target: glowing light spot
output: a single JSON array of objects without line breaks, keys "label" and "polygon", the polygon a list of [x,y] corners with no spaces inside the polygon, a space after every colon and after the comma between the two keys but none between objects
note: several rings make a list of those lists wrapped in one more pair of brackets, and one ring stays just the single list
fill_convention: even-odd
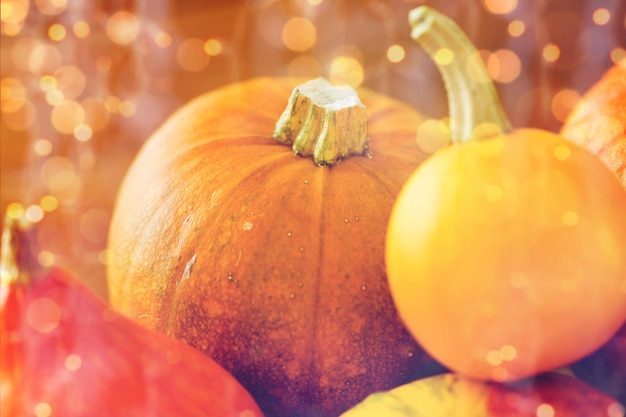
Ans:
[{"label": "glowing light spot", "polygon": [[553,154],[556,159],[562,161],[566,160],[570,157],[571,153],[569,146],[565,145],[557,145],[553,150]]},{"label": "glowing light spot", "polygon": [[492,350],[487,353],[486,358],[487,363],[492,366],[498,366],[502,364],[503,360],[502,356],[500,351],[496,350]]},{"label": "glowing light spot", "polygon": [[330,73],[329,77],[332,84],[346,84],[356,88],[361,85],[364,79],[364,72],[361,64],[356,58],[345,56],[338,56],[332,60],[330,67]]},{"label": "glowing light spot", "polygon": [[162,31],[161,31],[156,34],[154,38],[155,42],[156,45],[161,48],[166,48],[170,46],[172,42],[172,38],[170,34],[166,32]]},{"label": "glowing light spot", "polygon": [[36,0],[35,2],[39,10],[42,14],[49,15],[57,15],[64,11],[68,4],[68,0]]},{"label": "glowing light spot", "polygon": [[607,417],[624,417],[624,415],[625,411],[624,406],[616,402],[610,405],[607,409]]},{"label": "glowing light spot", "polygon": [[56,46],[47,44],[40,43],[33,49],[28,58],[27,65],[29,71],[34,74],[46,74],[53,73],[62,63],[63,59],[60,51]]},{"label": "glowing light spot", "polygon": [[210,58],[204,51],[204,41],[196,38],[191,38],[183,41],[179,46],[177,50],[177,60],[180,66],[185,70],[191,72],[197,72],[201,71],[209,65]]},{"label": "glowing light spot", "polygon": [[484,8],[489,12],[495,14],[508,14],[515,10],[517,6],[517,0],[481,0]]},{"label": "glowing light spot", "polygon": [[84,122],[84,110],[80,104],[72,100],[66,100],[53,108],[51,116],[51,121],[55,129],[61,133],[69,134],[73,134],[77,127]]},{"label": "glowing light spot", "polygon": [[503,83],[509,83],[515,80],[519,77],[521,70],[521,61],[515,52],[507,49],[501,49],[493,53],[489,58],[487,64],[487,68],[489,73],[494,80]]},{"label": "glowing light spot", "polygon": [[40,199],[40,203],[39,203],[42,209],[47,212],[51,212],[55,210],[58,206],[58,202],[57,198],[51,195],[46,195]]},{"label": "glowing light spot", "polygon": [[30,205],[25,211],[25,218],[29,221],[33,223],[36,223],[42,220],[44,213],[43,209],[40,206],[36,205]]},{"label": "glowing light spot", "polygon": [[287,71],[289,76],[294,77],[304,77],[313,79],[322,75],[322,69],[321,65],[318,60],[312,57],[304,55],[300,55],[292,60],[288,65]]},{"label": "glowing light spot", "polygon": [[6,209],[7,216],[13,219],[18,219],[22,217],[23,217],[25,211],[23,206],[19,203],[13,203],[9,204]]},{"label": "glowing light spot", "polygon": [[565,226],[572,227],[577,225],[579,221],[579,217],[577,213],[573,211],[565,211],[562,215],[562,221]]},{"label": "glowing light spot", "polygon": [[405,49],[400,45],[395,44],[391,46],[390,46],[387,51],[387,57],[390,62],[395,63],[401,62],[405,57]]},{"label": "glowing light spot", "polygon": [[59,325],[61,318],[61,310],[55,301],[49,298],[41,297],[31,302],[27,309],[26,318],[27,323],[35,330],[42,333],[48,333],[54,330]]},{"label": "glowing light spot", "polygon": [[594,11],[592,16],[593,22],[597,25],[606,25],[610,20],[611,16],[610,11],[605,8],[599,8]]},{"label": "glowing light spot", "polygon": [[5,125],[11,129],[17,131],[24,131],[31,127],[35,118],[35,106],[24,98],[16,97],[2,102],[2,119]]},{"label": "glowing light spot", "polygon": [[527,277],[522,273],[520,272],[515,272],[511,274],[510,278],[510,282],[513,287],[517,289],[521,289],[526,287],[528,283]]},{"label": "glowing light spot", "polygon": [[204,44],[204,51],[210,56],[216,56],[220,54],[222,52],[223,48],[222,44],[219,40],[215,39],[208,39]]},{"label": "glowing light spot", "polygon": [[[11,1],[4,1],[0,2],[0,20],[6,25],[15,27],[16,26],[21,29],[21,25],[28,14],[29,8],[29,0],[15,0]],[[4,32],[11,37],[12,34]]]},{"label": "glowing light spot", "polygon": [[545,403],[540,405],[539,406],[536,411],[536,416],[539,417],[554,417],[555,413],[554,408],[550,405]]},{"label": "glowing light spot", "polygon": [[73,99],[81,95],[85,89],[86,81],[86,76],[77,66],[67,65],[59,68],[53,73],[56,80],[56,89],[62,92],[65,99]]},{"label": "glowing light spot", "polygon": [[551,108],[552,112],[556,119],[562,122],[567,118],[573,109],[580,99],[580,95],[577,91],[570,89],[563,89],[556,93],[553,97],[551,103]]},{"label": "glowing light spot", "polygon": [[451,50],[447,48],[441,48],[434,53],[434,57],[433,58],[437,65],[442,66],[444,66],[450,64],[454,59],[454,52]]},{"label": "glowing light spot", "polygon": [[501,356],[504,361],[510,361],[514,360],[517,356],[517,350],[511,345],[504,345],[500,350],[500,352]]},{"label": "glowing light spot", "polygon": [[253,226],[253,223],[251,222],[245,222],[243,225],[243,230],[246,231],[252,230]]},{"label": "glowing light spot", "polygon": [[525,31],[526,27],[525,23],[523,21],[519,20],[514,20],[508,24],[508,33],[513,37],[519,37],[523,35]]},{"label": "glowing light spot", "polygon": [[507,370],[503,368],[498,366],[492,370],[491,374],[494,381],[501,382],[506,380],[508,376],[508,372]]},{"label": "glowing light spot", "polygon": [[118,112],[121,101],[120,99],[114,96],[108,96],[104,101],[105,106],[108,111],[112,113]]},{"label": "glowing light spot", "polygon": [[451,139],[449,125],[440,120],[434,119],[427,119],[418,126],[416,140],[418,146],[424,151],[428,153],[433,153],[443,148],[449,144]]},{"label": "glowing light spot", "polygon": [[64,26],[58,23],[55,23],[50,26],[48,30],[48,37],[53,41],[59,42],[59,41],[63,40],[66,36],[67,32]]},{"label": "glowing light spot", "polygon": [[62,92],[56,89],[51,89],[53,90],[48,91],[45,96],[46,101],[52,106],[57,106],[61,104],[64,100],[64,97]]},{"label": "glowing light spot", "polygon": [[485,197],[491,202],[498,202],[502,200],[504,196],[504,191],[500,186],[496,185],[488,185],[485,189]]},{"label": "glowing light spot", "polygon": [[56,79],[56,78],[50,75],[45,75],[40,78],[39,82],[40,88],[44,91],[49,91],[55,89],[57,84]]},{"label": "glowing light spot", "polygon": [[73,29],[73,33],[79,38],[85,38],[89,35],[90,31],[90,27],[88,23],[82,20],[75,23],[74,22]]},{"label": "glowing light spot", "polygon": [[41,266],[47,267],[53,265],[55,261],[55,257],[53,253],[48,251],[42,251],[38,254],[37,259]]},{"label": "glowing light spot", "polygon": [[118,109],[119,113],[123,116],[128,117],[132,116],[136,111],[136,106],[134,102],[127,100],[121,102]]},{"label": "glowing light spot", "polygon": [[36,417],[50,417],[52,412],[51,406],[49,404],[41,402],[41,403],[36,404],[33,411],[35,416]]},{"label": "glowing light spot", "polygon": [[138,37],[140,30],[140,23],[134,14],[126,11],[118,11],[109,17],[106,24],[106,33],[110,40],[115,43],[121,45],[127,45],[133,42]]},{"label": "glowing light spot", "polygon": [[288,49],[299,52],[305,51],[311,48],[316,42],[317,34],[317,30],[313,22],[306,18],[300,17],[293,17],[287,21],[283,27],[281,37],[284,44]]},{"label": "glowing light spot", "polygon": [[[615,47],[617,48],[612,49],[610,53],[610,56],[613,63],[617,64],[621,62],[622,61],[626,60],[626,49],[619,47]],[[625,25],[626,27],[626,23],[625,21]]]},{"label": "glowing light spot", "polygon": [[543,48],[542,53],[543,58],[548,62],[556,62],[560,56],[560,49],[557,44],[551,43],[550,43]]},{"label": "glowing light spot", "polygon": [[67,356],[64,363],[66,368],[67,369],[71,371],[76,371],[80,368],[82,364],[82,360],[80,356],[75,354],[69,354],[71,355]]},{"label": "glowing light spot", "polygon": [[92,135],[92,130],[88,125],[84,124],[78,124],[74,130],[74,136],[78,141],[82,142],[86,142],[91,139]]}]

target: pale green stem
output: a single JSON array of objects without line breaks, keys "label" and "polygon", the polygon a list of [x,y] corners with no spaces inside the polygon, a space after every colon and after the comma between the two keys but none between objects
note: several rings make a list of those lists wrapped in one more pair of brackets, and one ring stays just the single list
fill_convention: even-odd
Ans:
[{"label": "pale green stem", "polygon": [[361,103],[355,90],[347,86],[334,86],[322,77],[297,86],[293,91],[286,108],[275,125],[274,139],[280,143],[291,145],[296,154],[304,156],[312,156],[317,165],[332,165],[351,155],[362,155],[367,153],[368,147],[367,124],[367,115],[365,106]]},{"label": "pale green stem", "polygon": [[421,45],[434,61],[442,76],[447,94],[453,143],[461,143],[473,139],[480,139],[511,130],[511,125],[501,106],[496,90],[486,68],[475,47],[454,21],[428,6],[421,6],[412,10],[409,15],[409,23],[412,29],[411,34],[412,38]]}]

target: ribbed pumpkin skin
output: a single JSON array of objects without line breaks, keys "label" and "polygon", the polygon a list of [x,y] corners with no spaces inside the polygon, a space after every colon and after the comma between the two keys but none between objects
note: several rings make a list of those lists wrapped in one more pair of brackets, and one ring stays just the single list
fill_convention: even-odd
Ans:
[{"label": "ribbed pumpkin skin", "polygon": [[617,177],[626,190],[626,59],[612,66],[583,96],[566,120],[561,130],[561,135],[597,154]]},{"label": "ribbed pumpkin skin", "polygon": [[214,358],[243,383],[269,417],[314,416],[336,416],[375,391],[387,389],[442,370],[413,340],[399,320],[387,287],[383,251],[388,217],[399,188],[425,156],[416,145],[415,132],[422,117],[408,106],[371,91],[359,90],[359,96],[367,108],[371,157],[353,156],[330,168],[316,166],[311,159],[294,155],[290,147],[275,143],[271,136],[276,122],[298,80],[262,78],[227,86],[193,100],[169,119],[146,143],[124,179],[112,221],[109,243],[113,256],[108,271],[111,303],[119,310],[149,327],[183,340]]}]

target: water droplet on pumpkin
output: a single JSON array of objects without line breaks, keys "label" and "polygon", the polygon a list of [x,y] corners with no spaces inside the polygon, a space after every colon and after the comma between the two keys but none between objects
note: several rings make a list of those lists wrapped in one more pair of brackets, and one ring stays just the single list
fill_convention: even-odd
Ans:
[{"label": "water droplet on pumpkin", "polygon": [[407,353],[407,357],[413,357],[414,353],[412,351],[408,351]]},{"label": "water droplet on pumpkin", "polygon": [[291,237],[292,236],[292,232],[287,232],[287,237]]},{"label": "water droplet on pumpkin", "polygon": [[230,281],[233,281],[233,275],[232,273],[228,273],[227,279]]},{"label": "water droplet on pumpkin", "polygon": [[34,329],[42,333],[48,333],[54,330],[59,325],[61,318],[61,312],[60,308],[56,302],[49,298],[43,297],[35,300],[29,305],[26,315],[26,319],[29,325]]},{"label": "water droplet on pumpkin", "polygon": [[299,252],[304,252],[304,248],[305,247],[301,246],[298,248]]},{"label": "water droplet on pumpkin", "polygon": [[304,284],[302,283],[304,282],[299,282],[298,285],[298,287],[302,288]]},{"label": "water droplet on pumpkin", "polygon": [[295,293],[290,293],[289,297],[291,298],[289,299],[295,299],[296,296]]},{"label": "water droplet on pumpkin", "polygon": [[304,180],[303,183],[305,184],[309,184],[309,180]]},{"label": "water droplet on pumpkin", "polygon": [[243,229],[244,231],[248,231],[252,229],[253,227],[253,223],[251,222],[245,222],[243,225]]},{"label": "water droplet on pumpkin", "polygon": [[354,219],[355,221],[359,221],[360,220],[358,216],[355,216]]},{"label": "water droplet on pumpkin", "polygon": [[344,220],[345,223],[348,223],[349,221],[348,217],[347,219],[346,217]]},{"label": "water droplet on pumpkin", "polygon": [[361,290],[364,291],[368,288],[367,287],[364,283],[361,287]]},{"label": "water droplet on pumpkin", "polygon": [[336,310],[337,313],[341,313],[342,309],[339,307],[337,307]]}]

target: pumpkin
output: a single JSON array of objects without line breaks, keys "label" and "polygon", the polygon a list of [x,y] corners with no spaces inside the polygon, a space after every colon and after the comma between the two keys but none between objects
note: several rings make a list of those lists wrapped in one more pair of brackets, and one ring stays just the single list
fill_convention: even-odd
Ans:
[{"label": "pumpkin", "polygon": [[262,413],[251,396],[236,379],[214,361],[192,348],[156,332],[147,329],[116,312],[72,274],[57,266],[43,267],[37,261],[38,250],[35,244],[38,226],[7,216],[2,241],[0,288],[0,407],[4,417],[24,416],[105,417],[158,415],[188,417],[262,417]]},{"label": "pumpkin", "polygon": [[458,374],[448,373],[414,381],[386,392],[380,392],[372,394],[340,417],[404,417],[417,416],[440,417],[545,417],[549,416],[568,417],[624,417],[624,408],[615,399],[583,382],[563,373],[549,372],[531,378],[506,384],[474,380]]},{"label": "pumpkin", "polygon": [[425,156],[416,145],[415,132],[423,117],[405,104],[367,89],[356,90],[332,86],[321,79],[303,83],[299,79],[257,78],[207,92],[181,108],[151,136],[131,166],[121,186],[110,229],[109,246],[112,257],[108,270],[110,301],[115,308],[148,327],[182,340],[216,360],[244,384],[268,416],[336,416],[374,390],[387,389],[424,375],[444,370],[423,351],[400,322],[389,293],[384,264],[384,237],[389,213],[402,184]]},{"label": "pumpkin", "polygon": [[606,72],[583,96],[566,119],[560,132],[563,136],[597,154],[617,177],[626,189],[626,59],[610,67]]},{"label": "pumpkin", "polygon": [[445,47],[454,53],[454,62],[439,66],[448,92],[453,144],[434,154],[417,169],[402,189],[391,214],[386,243],[386,262],[390,289],[400,315],[420,345],[445,366],[469,377],[501,381],[518,379],[566,365],[585,356],[609,340],[626,319],[626,193],[614,176],[596,156],[554,133],[532,128],[513,130],[499,104],[493,83],[475,81],[488,79],[486,70],[469,40],[452,20],[426,6],[411,11],[412,36],[431,54]]}]

